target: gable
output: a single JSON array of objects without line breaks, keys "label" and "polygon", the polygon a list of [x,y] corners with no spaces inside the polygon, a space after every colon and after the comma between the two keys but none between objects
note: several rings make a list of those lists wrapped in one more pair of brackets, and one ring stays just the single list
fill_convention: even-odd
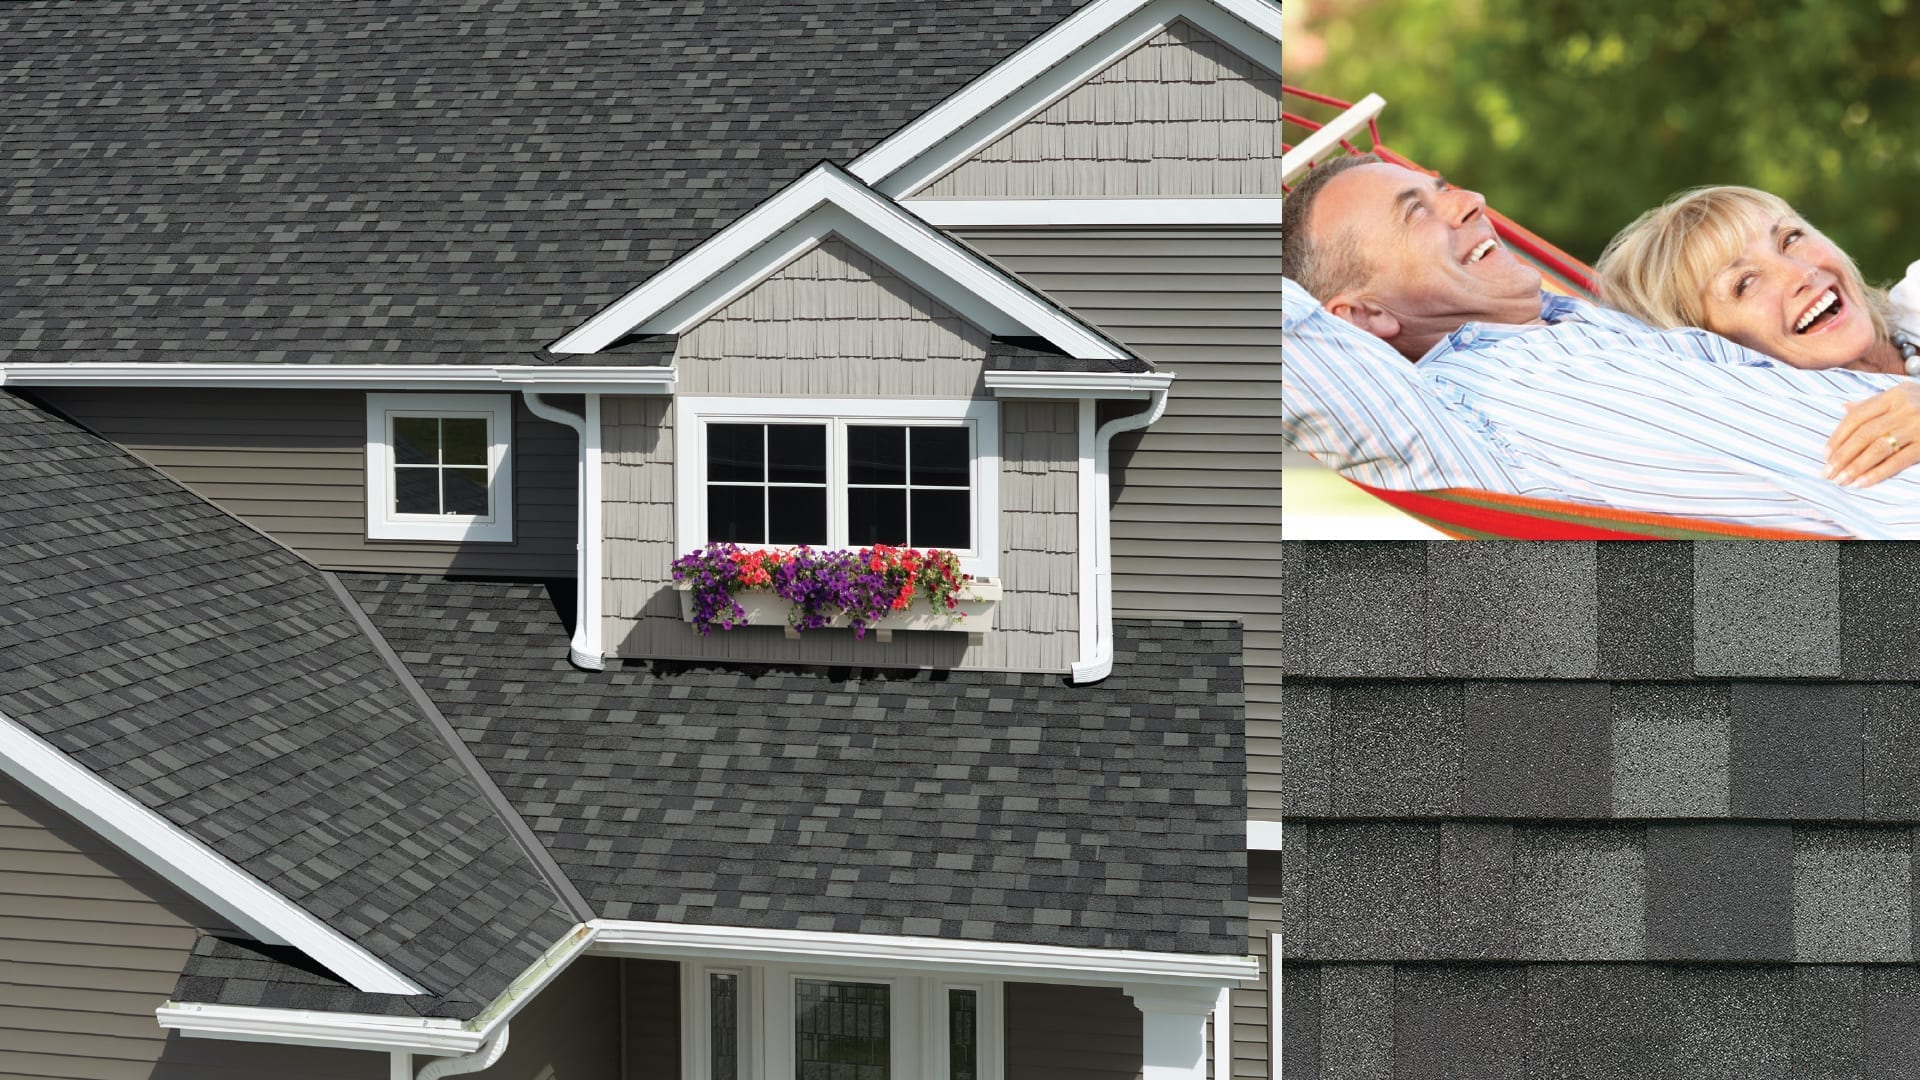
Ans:
[{"label": "gable", "polygon": [[917,197],[990,198],[1169,197],[1272,194],[1279,191],[1281,78],[1183,18],[918,192]]},{"label": "gable", "polygon": [[681,393],[780,394],[971,397],[978,386],[989,335],[876,258],[836,234],[831,234],[681,336],[675,358]]}]

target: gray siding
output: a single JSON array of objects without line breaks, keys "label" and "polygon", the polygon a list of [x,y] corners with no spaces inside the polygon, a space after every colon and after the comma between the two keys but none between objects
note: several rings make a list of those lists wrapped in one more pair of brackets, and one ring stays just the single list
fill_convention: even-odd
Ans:
[{"label": "gray siding", "polygon": [[1143,434],[1115,440],[1114,529],[1116,615],[1228,617],[1244,622],[1250,815],[1279,819],[1280,559],[1280,380],[1279,229],[970,230],[966,240],[1176,376],[1166,415]]},{"label": "gray siding", "polygon": [[778,627],[750,627],[699,637],[681,617],[678,596],[671,587],[674,482],[671,408],[668,402],[645,398],[607,398],[603,405],[605,464],[605,638],[608,655],[640,659],[665,658],[1039,671],[1066,671],[1077,654],[1077,415],[1072,403],[1012,401],[1001,406],[1001,580],[1004,592],[993,630],[979,646],[967,646],[965,634],[902,631],[889,643],[855,639],[849,631],[816,632],[790,641]]},{"label": "gray siding", "polygon": [[1142,1016],[1121,989],[1010,982],[1004,986],[1005,1080],[1137,1080],[1142,1070]]},{"label": "gray siding", "polygon": [[[488,1080],[602,1080],[620,1075],[620,961],[610,958],[580,957],[511,1020],[508,1050],[499,1062],[484,1073]],[[416,1070],[430,1059],[416,1058]]]},{"label": "gray siding", "polygon": [[678,962],[661,960],[623,959],[621,963],[621,999],[624,1012],[624,1051],[626,1066],[622,1080],[679,1080],[681,1052],[680,1039],[680,971]]},{"label": "gray siding", "polygon": [[818,397],[894,397],[969,398],[978,395],[988,335],[836,234],[812,248],[681,336],[677,345],[678,393]]},{"label": "gray siding", "polygon": [[366,535],[365,395],[355,391],[178,390],[49,390],[34,395],[57,410],[124,447],[177,480],[326,569],[530,577],[574,576],[578,438],[570,429],[532,416],[516,398],[513,451],[516,527],[513,543],[495,544],[367,540]]},{"label": "gray siding", "polygon": [[224,930],[221,919],[12,781],[0,777],[0,1076],[23,1077],[236,1080],[268,1075],[284,1077],[385,1077],[385,1057],[371,1053],[284,1047],[171,1037],[157,1024],[153,1011],[168,998],[200,928]]},{"label": "gray siding", "polygon": [[1232,1080],[1280,1080],[1271,1076],[1270,1041],[1270,993],[1278,978],[1273,964],[1277,958],[1270,956],[1271,934],[1281,931],[1280,887],[1281,852],[1249,852],[1249,954],[1261,963],[1261,978],[1240,984],[1231,993]]},{"label": "gray siding", "polygon": [[1166,197],[1221,195],[1277,195],[1280,191],[1280,78],[1187,22],[1181,20],[917,193],[918,197],[1011,198]]}]

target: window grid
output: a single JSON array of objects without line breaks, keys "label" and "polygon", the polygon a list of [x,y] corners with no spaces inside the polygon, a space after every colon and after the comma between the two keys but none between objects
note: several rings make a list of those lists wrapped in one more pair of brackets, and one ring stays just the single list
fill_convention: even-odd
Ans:
[{"label": "window grid", "polygon": [[[954,425],[910,424],[881,425],[877,424],[849,424],[849,432],[856,428],[871,428],[877,430],[897,430],[903,432],[903,462],[901,483],[857,483],[850,481],[846,485],[849,491],[896,491],[901,493],[904,506],[904,533],[899,540],[883,542],[914,547],[942,546],[921,543],[914,522],[916,500],[912,497],[916,491],[971,494],[972,484],[948,485],[915,482],[916,471],[914,461],[915,431]],[[973,515],[969,511],[967,523],[968,541],[964,548],[972,548]],[[975,455],[970,430],[963,427],[969,435],[966,459],[970,464]],[[852,515],[849,511],[847,527],[852,528]]]},{"label": "window grid", "polygon": [[[485,417],[460,417],[389,414],[389,446],[399,447],[402,443],[400,432],[403,424],[426,422],[433,425],[433,462],[394,462],[393,513],[405,515],[452,515],[472,517],[489,517],[487,486],[487,447],[491,442],[490,425]],[[447,462],[449,438],[446,426],[450,420],[458,425],[479,425],[478,461]],[[457,498],[474,499],[474,492],[471,486],[464,492],[456,490],[451,482],[464,476],[470,486],[477,478],[479,505],[449,510],[449,503]],[[433,509],[407,508],[401,504],[409,497],[417,497],[430,489]],[[409,473],[432,479],[426,486],[406,481]]]}]

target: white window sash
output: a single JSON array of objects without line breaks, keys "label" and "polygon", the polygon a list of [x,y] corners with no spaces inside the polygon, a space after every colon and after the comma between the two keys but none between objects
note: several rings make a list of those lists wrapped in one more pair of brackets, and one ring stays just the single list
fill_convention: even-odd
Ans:
[{"label": "white window sash", "polygon": [[[369,539],[500,543],[513,541],[512,400],[508,395],[448,394],[372,394],[367,394],[366,481],[366,534]],[[486,421],[488,434],[487,473],[488,513],[481,515],[446,515],[406,514],[395,512],[396,463],[393,448],[393,421],[402,418],[478,418]]]}]

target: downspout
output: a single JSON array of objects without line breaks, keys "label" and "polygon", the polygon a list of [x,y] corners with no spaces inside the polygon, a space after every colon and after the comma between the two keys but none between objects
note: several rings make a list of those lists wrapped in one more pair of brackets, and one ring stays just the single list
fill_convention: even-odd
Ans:
[{"label": "downspout", "polygon": [[415,1080],[439,1080],[443,1077],[480,1072],[494,1065],[504,1054],[508,1046],[511,1025],[502,1024],[496,1033],[479,1048],[468,1054],[434,1060],[421,1069]]},{"label": "downspout", "polygon": [[602,509],[600,443],[601,421],[601,395],[590,393],[584,395],[584,417],[553,406],[533,390],[525,390],[522,395],[529,410],[536,416],[572,428],[579,436],[579,455],[576,473],[579,510],[576,522],[576,609],[575,626],[569,649],[569,661],[583,670],[600,671],[605,669],[601,640],[601,591]]},{"label": "downspout", "polygon": [[[1087,604],[1083,594],[1081,609],[1084,614],[1091,606],[1093,617],[1091,625],[1083,622],[1081,630],[1081,658],[1071,667],[1071,680],[1076,684],[1095,683],[1111,674],[1114,655],[1112,619],[1111,495],[1110,472],[1111,442],[1116,434],[1146,427],[1160,418],[1167,405],[1168,388],[1154,389],[1148,409],[1110,420],[1099,428],[1092,440],[1092,482],[1080,485],[1084,497],[1091,497],[1094,529],[1091,583],[1083,573],[1082,588],[1093,587],[1093,604]],[[1094,414],[1089,401],[1082,406],[1083,421]],[[1080,506],[1084,531],[1089,506]],[[1082,469],[1088,464],[1083,456]]]}]

